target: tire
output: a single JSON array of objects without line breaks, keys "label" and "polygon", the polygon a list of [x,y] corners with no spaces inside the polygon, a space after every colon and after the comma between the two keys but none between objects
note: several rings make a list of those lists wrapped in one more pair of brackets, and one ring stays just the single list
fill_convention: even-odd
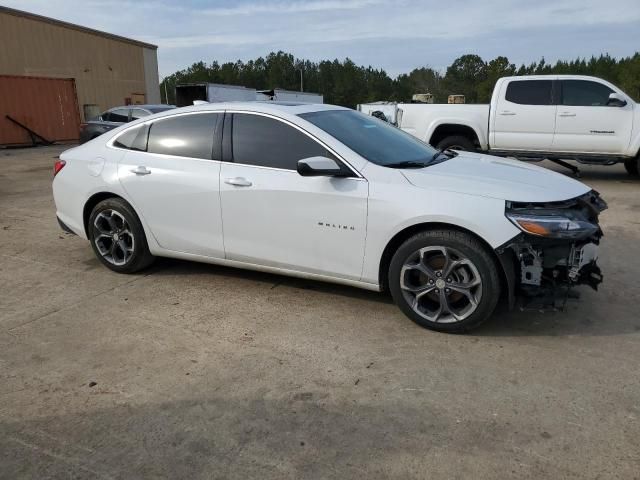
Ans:
[{"label": "tire", "polygon": [[93,209],[89,218],[88,233],[92,248],[97,258],[108,268],[119,273],[134,273],[143,269],[152,264],[155,258],[150,252],[142,225],[134,210],[127,202],[120,198],[109,198],[98,203]]},{"label": "tire", "polygon": [[446,137],[439,142],[436,146],[437,149],[442,150],[451,149],[455,150],[470,151],[475,151],[476,149],[471,139],[462,135],[455,135]]},{"label": "tire", "polygon": [[[445,229],[424,231],[416,234],[405,241],[398,249],[392,258],[388,275],[389,289],[396,304],[409,318],[424,328],[451,333],[459,333],[473,329],[489,318],[496,306],[500,296],[501,286],[497,267],[487,248],[478,240],[472,236],[463,232]],[[442,308],[443,298],[447,308]]]},{"label": "tire", "polygon": [[639,156],[635,158],[626,159],[624,162],[625,168],[629,174],[635,176],[639,175],[640,171],[640,156]]}]

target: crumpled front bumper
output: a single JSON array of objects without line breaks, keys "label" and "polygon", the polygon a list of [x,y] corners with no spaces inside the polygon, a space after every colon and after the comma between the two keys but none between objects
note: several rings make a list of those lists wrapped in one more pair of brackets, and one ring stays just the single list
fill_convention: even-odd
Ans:
[{"label": "crumpled front bumper", "polygon": [[565,295],[573,286],[587,285],[596,290],[604,278],[598,263],[598,249],[603,233],[599,225],[598,214],[608,207],[594,190],[580,197],[562,202],[520,205],[513,203],[510,207],[521,211],[541,213],[552,212],[573,217],[592,224],[593,228],[587,235],[573,238],[545,238],[523,232],[496,250],[506,276],[509,290],[510,305],[514,305],[514,296],[537,297],[545,296],[554,297]]}]

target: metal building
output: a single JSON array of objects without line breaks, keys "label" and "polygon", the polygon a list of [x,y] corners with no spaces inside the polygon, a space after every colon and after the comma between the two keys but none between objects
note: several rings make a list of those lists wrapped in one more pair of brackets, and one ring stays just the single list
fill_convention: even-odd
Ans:
[{"label": "metal building", "polygon": [[127,104],[160,103],[160,97],[157,58],[157,46],[30,13],[0,6],[0,116],[0,144],[31,143],[31,138],[26,130],[7,118],[8,116],[51,141],[77,139],[80,122],[89,116],[114,106]]}]

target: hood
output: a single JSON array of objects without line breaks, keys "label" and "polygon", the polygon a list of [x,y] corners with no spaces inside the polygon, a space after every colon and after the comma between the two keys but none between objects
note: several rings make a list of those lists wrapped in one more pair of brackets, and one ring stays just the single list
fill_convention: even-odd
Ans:
[{"label": "hood", "polygon": [[460,152],[457,156],[441,163],[421,169],[405,169],[401,171],[408,181],[415,186],[435,190],[441,190],[522,202],[544,202],[565,200],[579,196],[591,190],[584,184],[553,171],[519,161],[468,152]]}]

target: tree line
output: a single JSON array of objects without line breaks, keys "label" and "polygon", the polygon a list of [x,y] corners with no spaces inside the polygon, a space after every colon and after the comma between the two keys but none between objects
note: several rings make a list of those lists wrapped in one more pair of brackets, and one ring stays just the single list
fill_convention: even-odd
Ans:
[{"label": "tree line", "polygon": [[167,92],[168,103],[175,103],[175,85],[182,83],[197,83],[202,82],[238,85],[258,89],[279,88],[289,90],[299,90],[301,71],[305,91],[323,94],[325,103],[354,107],[358,104],[379,100],[410,101],[413,93],[432,93],[436,103],[446,103],[449,94],[464,94],[468,103],[488,103],[495,83],[500,77],[512,75],[557,74],[576,74],[596,76],[612,82],[636,100],[640,101],[640,53],[621,58],[615,58],[608,55],[593,56],[589,59],[583,58],[567,61],[560,60],[553,64],[547,63],[543,57],[540,61],[518,67],[502,55],[488,62],[473,54],[464,55],[454,60],[444,73],[427,66],[418,68],[392,79],[383,69],[356,65],[351,59],[314,62],[296,58],[291,54],[279,51],[254,60],[207,64],[201,61],[164,78],[160,85],[163,101]]}]

